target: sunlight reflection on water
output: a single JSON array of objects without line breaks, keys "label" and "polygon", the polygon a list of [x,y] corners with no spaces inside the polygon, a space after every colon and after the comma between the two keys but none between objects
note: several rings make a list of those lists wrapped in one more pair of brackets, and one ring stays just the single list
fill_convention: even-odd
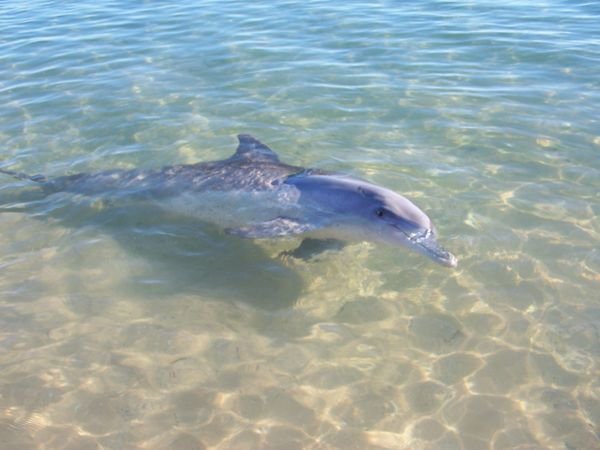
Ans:
[{"label": "sunlight reflection on water", "polygon": [[3,168],[53,176],[111,168],[150,167],[224,158],[233,153],[236,133],[251,132],[280,153],[282,161],[359,175],[403,193],[429,212],[445,244],[461,259],[457,271],[448,270],[398,249],[360,243],[302,260],[289,255],[297,241],[255,243],[224,235],[222,231],[136,205],[120,208],[78,196],[60,195],[27,204],[28,183],[3,178],[0,187],[0,365],[0,441],[8,448],[260,448],[421,449],[596,448],[600,431],[598,303],[600,218],[597,107],[600,97],[595,71],[600,59],[596,6],[553,1],[496,3],[463,1],[333,3],[322,0],[268,4],[206,1],[193,5],[87,2],[61,7],[39,0],[25,8],[18,1],[0,4],[0,134]]}]

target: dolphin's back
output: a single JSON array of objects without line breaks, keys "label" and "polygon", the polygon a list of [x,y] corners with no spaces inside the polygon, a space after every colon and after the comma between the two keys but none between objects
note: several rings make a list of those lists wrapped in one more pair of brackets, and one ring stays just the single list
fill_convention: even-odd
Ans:
[{"label": "dolphin's back", "polygon": [[275,162],[257,162],[241,160],[226,160],[186,165],[175,165],[153,170],[134,169],[128,170],[109,170],[92,173],[83,173],[49,179],[41,183],[47,193],[60,192],[69,192],[87,195],[125,196],[130,195],[154,197],[160,197],[176,195],[183,192],[224,191],[238,190],[259,191],[274,189],[277,184],[288,176],[301,170],[300,168]]}]

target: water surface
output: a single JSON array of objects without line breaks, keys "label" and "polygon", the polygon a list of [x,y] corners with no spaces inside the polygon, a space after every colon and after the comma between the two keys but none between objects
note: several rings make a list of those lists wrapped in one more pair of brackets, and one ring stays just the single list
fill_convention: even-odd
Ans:
[{"label": "water surface", "polygon": [[152,167],[228,157],[236,147],[235,134],[250,132],[279,152],[284,162],[351,173],[389,187],[411,198],[433,218],[443,242],[461,261],[454,271],[398,249],[360,243],[308,259],[280,256],[300,242],[246,242],[197,222],[136,205],[121,207],[66,193],[31,203],[29,182],[0,179],[0,439],[4,449],[194,449],[590,449],[600,447],[600,194],[600,39],[600,10],[595,2],[550,0],[497,2],[480,1],[332,2],[323,0],[267,2],[161,2],[87,1],[58,3],[41,1],[0,3],[0,166],[50,176],[112,168]]}]

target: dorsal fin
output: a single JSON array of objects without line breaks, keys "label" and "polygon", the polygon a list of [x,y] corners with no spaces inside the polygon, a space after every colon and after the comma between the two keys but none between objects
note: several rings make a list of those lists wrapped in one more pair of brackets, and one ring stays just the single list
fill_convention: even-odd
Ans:
[{"label": "dorsal fin", "polygon": [[280,162],[277,154],[267,146],[249,134],[238,134],[239,145],[235,153],[230,159],[242,159],[256,161],[265,161]]}]

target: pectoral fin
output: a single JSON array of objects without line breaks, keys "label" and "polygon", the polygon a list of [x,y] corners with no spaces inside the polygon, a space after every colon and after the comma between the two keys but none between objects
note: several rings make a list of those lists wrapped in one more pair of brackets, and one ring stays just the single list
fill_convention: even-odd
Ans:
[{"label": "pectoral fin", "polygon": [[310,224],[301,222],[296,219],[285,217],[278,217],[274,219],[244,227],[229,229],[226,230],[228,233],[246,238],[259,239],[282,237],[286,236],[302,234],[317,228]]}]

